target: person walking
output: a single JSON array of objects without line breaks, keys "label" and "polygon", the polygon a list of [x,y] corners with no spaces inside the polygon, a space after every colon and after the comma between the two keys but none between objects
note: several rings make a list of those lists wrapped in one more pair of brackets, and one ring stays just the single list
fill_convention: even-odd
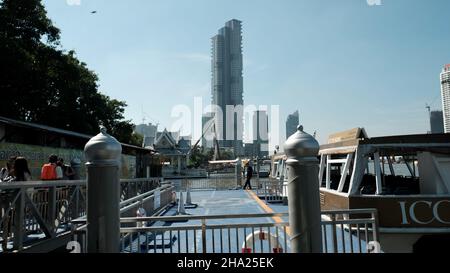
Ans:
[{"label": "person walking", "polygon": [[244,186],[244,191],[245,189],[252,190],[251,184],[251,180],[253,176],[253,169],[251,165],[251,160],[246,166],[246,182]]}]

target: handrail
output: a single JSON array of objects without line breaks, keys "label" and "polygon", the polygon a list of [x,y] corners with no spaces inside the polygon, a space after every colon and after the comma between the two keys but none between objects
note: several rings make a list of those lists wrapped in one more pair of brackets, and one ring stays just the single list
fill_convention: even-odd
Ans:
[{"label": "handrail", "polygon": [[290,214],[286,213],[268,213],[266,214],[240,214],[218,215],[190,215],[170,216],[148,217],[137,217],[121,218],[121,222],[124,223],[143,222],[141,221],[149,222],[156,221],[167,222],[171,222],[183,220],[209,220],[220,219],[253,218],[257,218],[280,217],[286,217]]},{"label": "handrail", "polygon": [[66,186],[82,186],[86,184],[86,180],[58,180],[56,181],[37,181],[15,182],[1,182],[0,185],[0,190],[22,189],[35,188],[39,188]]},{"label": "handrail", "polygon": [[[177,226],[162,226],[140,227],[131,227],[121,228],[120,231],[122,233],[145,232],[151,232],[164,230],[165,231],[189,230],[195,230],[202,226],[201,224],[199,225]],[[205,228],[209,230],[215,229],[228,228],[232,229],[241,228],[249,228],[256,227],[260,228],[277,227],[288,227],[290,223],[284,222],[280,223],[255,223],[233,224],[223,224],[205,225]]]},{"label": "handrail", "polygon": [[141,201],[146,198],[152,195],[158,190],[162,191],[173,187],[170,185],[164,185],[159,188],[157,188],[148,192],[144,193],[129,199],[125,200],[120,203],[120,206],[125,206],[126,204],[133,203],[139,201]]},{"label": "handrail", "polygon": [[[53,181],[35,181],[13,182],[0,182],[0,190],[20,189],[35,188],[55,187],[68,186],[81,186],[86,185],[87,180],[57,180]],[[134,183],[152,181],[156,181],[162,178],[139,178],[137,179],[121,179],[119,183]]]},{"label": "handrail", "polygon": [[[257,218],[288,217],[290,213],[267,213],[263,214],[237,214],[215,215],[189,215],[167,216],[136,217],[129,217],[121,218],[121,223],[148,222],[153,222],[157,221],[164,222],[173,222],[183,220],[207,220],[228,219]],[[338,210],[334,211],[330,210],[322,211],[321,214],[322,216],[342,214],[354,215],[355,214],[370,214],[377,213],[377,209],[352,209],[351,211],[345,210]],[[360,223],[361,219],[353,219],[349,220],[335,220],[334,223],[346,223],[350,222],[353,224]],[[365,221],[374,221],[377,219],[374,217],[370,218],[364,218]],[[81,219],[77,219],[74,221],[82,223],[84,221]],[[330,221],[321,221],[324,223],[328,223]]]},{"label": "handrail", "polygon": [[366,214],[377,213],[377,209],[353,209],[349,210],[325,210],[321,212],[322,215],[341,214]]},{"label": "handrail", "polygon": [[[170,222],[184,220],[211,220],[215,219],[248,218],[276,217],[288,217],[290,213],[268,213],[266,214],[238,214],[216,215],[188,215],[170,216],[148,217],[135,217],[121,218],[121,223],[129,223],[145,221],[151,222],[153,221]],[[351,211],[345,210],[341,210],[331,211],[329,210],[320,212],[322,215],[351,214],[372,214],[378,211],[375,209],[352,209]],[[374,219],[371,218],[367,220]]]},{"label": "handrail", "polygon": [[[146,202],[152,198],[157,189],[150,192],[143,194],[140,195],[120,203],[120,212],[121,214],[138,207],[142,205],[141,204]],[[172,189],[174,188],[171,186],[165,186],[158,189],[162,192],[160,193],[162,193]],[[128,201],[132,199],[138,199],[125,207],[125,204],[131,203]]]}]

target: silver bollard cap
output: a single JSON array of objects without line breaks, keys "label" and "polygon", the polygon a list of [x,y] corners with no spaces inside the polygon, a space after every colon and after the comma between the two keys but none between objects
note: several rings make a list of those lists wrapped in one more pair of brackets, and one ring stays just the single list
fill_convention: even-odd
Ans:
[{"label": "silver bollard cap", "polygon": [[320,148],[319,144],[315,138],[309,134],[303,131],[303,126],[298,126],[297,132],[288,138],[284,145],[284,150],[288,158],[288,159],[303,158],[313,158],[317,159],[318,153]]},{"label": "silver bollard cap", "polygon": [[87,163],[88,164],[107,164],[107,165],[120,163],[122,148],[121,144],[113,137],[108,134],[105,127],[101,126],[99,134],[89,140],[85,147],[84,151]]}]

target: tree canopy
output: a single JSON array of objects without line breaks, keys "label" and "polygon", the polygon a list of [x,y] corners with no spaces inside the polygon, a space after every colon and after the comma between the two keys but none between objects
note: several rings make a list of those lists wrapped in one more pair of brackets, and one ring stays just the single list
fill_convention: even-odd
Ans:
[{"label": "tree canopy", "polygon": [[60,42],[60,31],[48,17],[45,7],[40,0],[28,0],[24,1],[10,0],[0,0],[0,85],[1,97],[0,116],[37,123],[87,134],[98,134],[100,124],[104,125],[119,141],[140,146],[143,138],[133,133],[134,125],[128,120],[124,120],[125,102],[116,100],[100,93],[98,89],[98,77],[93,71],[89,70],[86,64],[77,59],[75,51],[66,51],[62,49]]}]

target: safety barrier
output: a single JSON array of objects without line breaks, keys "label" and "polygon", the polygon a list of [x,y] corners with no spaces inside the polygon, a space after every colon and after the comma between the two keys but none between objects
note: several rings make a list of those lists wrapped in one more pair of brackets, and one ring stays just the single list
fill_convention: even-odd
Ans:
[{"label": "safety barrier", "polygon": [[[0,183],[0,197],[1,205],[0,212],[1,252],[22,251],[34,248],[36,252],[45,251],[57,245],[45,246],[44,242],[56,239],[69,237],[73,227],[72,220],[86,216],[86,181],[80,180],[78,181],[41,181],[6,183]],[[124,201],[153,190],[160,185],[161,179],[157,178],[133,179],[121,180],[121,200]]]},{"label": "safety barrier", "polygon": [[[121,248],[124,253],[255,253],[287,253],[291,252],[289,225],[287,221],[288,213],[273,213],[269,214],[210,215],[171,216],[126,218],[121,219],[122,225],[132,223],[134,227],[121,228]],[[382,251],[379,242],[378,218],[377,211],[373,209],[363,209],[359,210],[322,211],[322,237],[324,253],[374,253]],[[147,226],[135,227],[138,222],[145,222]]]}]

